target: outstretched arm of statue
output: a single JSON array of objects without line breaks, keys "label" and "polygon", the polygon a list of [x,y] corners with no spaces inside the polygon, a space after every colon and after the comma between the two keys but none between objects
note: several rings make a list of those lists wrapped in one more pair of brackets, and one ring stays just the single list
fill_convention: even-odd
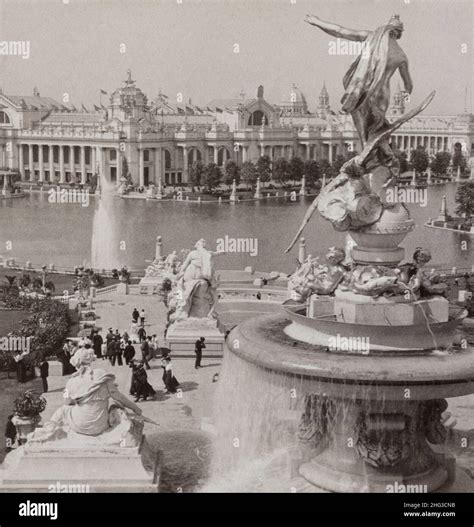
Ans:
[{"label": "outstretched arm of statue", "polygon": [[412,93],[413,85],[408,66],[408,62],[405,62],[400,65],[399,69],[404,85],[405,91],[410,94]]},{"label": "outstretched arm of statue", "polygon": [[343,38],[348,40],[359,41],[365,41],[372,31],[364,30],[355,30],[347,28],[328,22],[324,21],[317,17],[313,15],[307,15],[305,21],[310,24],[319,28],[330,35],[339,38]]},{"label": "outstretched arm of statue", "polygon": [[108,385],[109,392],[112,399],[127,408],[131,410],[136,414],[141,415],[142,411],[139,407],[118,390],[114,383],[110,382]]}]

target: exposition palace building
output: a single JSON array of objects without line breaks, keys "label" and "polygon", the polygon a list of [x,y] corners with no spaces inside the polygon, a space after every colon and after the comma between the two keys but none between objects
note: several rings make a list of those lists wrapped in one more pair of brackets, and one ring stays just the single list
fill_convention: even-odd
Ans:
[{"label": "exposition palace building", "polygon": [[[196,159],[206,163],[214,162],[222,167],[229,158],[241,164],[247,160],[254,161],[264,154],[273,159],[298,155],[303,159],[328,160],[332,162],[337,155],[352,150],[360,151],[360,144],[351,117],[332,110],[326,88],[320,92],[318,108],[310,112],[305,96],[295,85],[278,106],[265,100],[263,87],[259,87],[256,98],[247,98],[243,93],[239,98],[213,100],[204,107],[189,104],[172,104],[162,92],[149,104],[146,95],[138,88],[129,71],[124,86],[113,92],[107,106],[96,107],[92,113],[83,107],[81,112],[69,104],[62,104],[51,98],[41,96],[36,88],[31,96],[6,95],[0,89],[0,167],[18,170],[24,182],[59,184],[73,182],[87,184],[95,172],[117,182],[121,179],[124,155],[133,181],[141,186],[157,183],[160,177],[165,184],[185,183],[188,179],[188,168]],[[442,150],[453,152],[455,147],[461,148],[468,159],[474,154],[474,115],[463,114],[452,116],[420,116],[405,124],[393,137],[395,146],[407,152],[423,144],[430,155]],[[394,97],[391,113],[392,119],[404,112],[404,98],[398,91]]]}]

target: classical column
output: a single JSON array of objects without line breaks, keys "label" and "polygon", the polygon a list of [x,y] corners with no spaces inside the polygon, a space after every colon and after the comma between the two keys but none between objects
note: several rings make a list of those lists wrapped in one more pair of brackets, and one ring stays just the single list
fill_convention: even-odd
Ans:
[{"label": "classical column", "polygon": [[244,145],[242,145],[242,162],[247,162],[248,158],[248,146]]},{"label": "classical column", "polygon": [[120,148],[117,148],[116,151],[116,157],[117,161],[116,170],[117,178],[117,182],[118,186],[120,184],[120,180],[122,176],[122,160]]},{"label": "classical column", "polygon": [[49,145],[49,168],[50,178],[50,182],[53,183],[55,182],[54,160],[54,149],[53,145]]},{"label": "classical column", "polygon": [[262,158],[265,154],[265,145],[261,144],[260,147],[261,152],[260,153],[260,154]]},{"label": "classical column", "polygon": [[43,145],[41,144],[39,145],[38,146],[38,152],[39,172],[39,181],[42,182],[44,181],[44,170],[43,161],[44,163],[43,154]]},{"label": "classical column", "polygon": [[59,149],[59,159],[60,179],[60,184],[64,184],[66,180],[65,176],[64,155],[64,146],[60,144]]},{"label": "classical column", "polygon": [[29,181],[34,181],[34,172],[33,153],[33,145],[29,143],[28,148],[28,163],[30,175],[29,179],[31,180]]},{"label": "classical column", "polygon": [[162,148],[160,147],[156,147],[155,150],[154,171],[154,175],[155,183],[157,184],[160,178],[163,180],[162,167]]},{"label": "classical column", "polygon": [[69,154],[70,158],[69,161],[71,177],[71,181],[75,182],[75,155],[74,146],[70,144],[69,149]]},{"label": "classical column", "polygon": [[331,163],[332,165],[333,159],[333,147],[332,143],[329,143],[329,163]]},{"label": "classical column", "polygon": [[81,179],[81,183],[82,185],[86,184],[87,175],[86,173],[85,152],[85,146],[81,144],[80,149],[80,161]]},{"label": "classical column", "polygon": [[139,152],[139,186],[142,187],[144,186],[144,151],[142,147],[140,147]]},{"label": "classical column", "polygon": [[185,146],[183,146],[183,172],[183,182],[187,182],[188,180],[188,148]]},{"label": "classical column", "polygon": [[23,146],[21,143],[19,146],[18,158],[19,156],[19,170],[22,182],[25,178],[24,169],[24,161],[23,150]]},{"label": "classical column", "polygon": [[218,162],[218,150],[217,145],[214,145],[213,147],[214,163],[217,164]]},{"label": "classical column", "polygon": [[91,163],[91,170],[92,174],[96,174],[97,168],[96,166],[97,162],[96,158],[97,156],[97,151],[96,147],[90,147],[91,151],[91,155],[90,159]]}]

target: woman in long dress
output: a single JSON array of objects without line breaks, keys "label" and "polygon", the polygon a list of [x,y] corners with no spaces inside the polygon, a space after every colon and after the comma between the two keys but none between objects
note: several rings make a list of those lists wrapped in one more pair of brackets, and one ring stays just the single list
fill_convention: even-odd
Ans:
[{"label": "woman in long dress", "polygon": [[162,359],[163,376],[162,378],[166,389],[166,393],[170,393],[172,394],[176,393],[177,387],[179,387],[179,383],[173,373],[173,367],[170,356],[167,356]]}]

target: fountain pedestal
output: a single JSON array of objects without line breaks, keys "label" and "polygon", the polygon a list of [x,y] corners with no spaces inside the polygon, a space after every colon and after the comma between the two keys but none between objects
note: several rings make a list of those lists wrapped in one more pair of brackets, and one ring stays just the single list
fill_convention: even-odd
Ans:
[{"label": "fountain pedestal", "polygon": [[[410,402],[398,401],[377,402],[360,400],[352,401],[329,400],[315,395],[309,397],[308,404],[312,419],[308,420],[304,414],[300,431],[306,432],[306,427],[317,425],[320,431],[322,422],[326,420],[325,427],[326,435],[317,435],[317,441],[312,444],[315,451],[320,450],[310,461],[301,465],[299,474],[318,487],[335,492],[395,492],[393,488],[410,485],[412,490],[422,493],[434,491],[447,482],[454,472],[453,460],[433,451],[428,443],[430,439],[438,443],[444,441],[443,429],[441,423],[441,412],[448,406],[444,400],[421,401]],[[344,408],[343,412],[337,409]]]}]

